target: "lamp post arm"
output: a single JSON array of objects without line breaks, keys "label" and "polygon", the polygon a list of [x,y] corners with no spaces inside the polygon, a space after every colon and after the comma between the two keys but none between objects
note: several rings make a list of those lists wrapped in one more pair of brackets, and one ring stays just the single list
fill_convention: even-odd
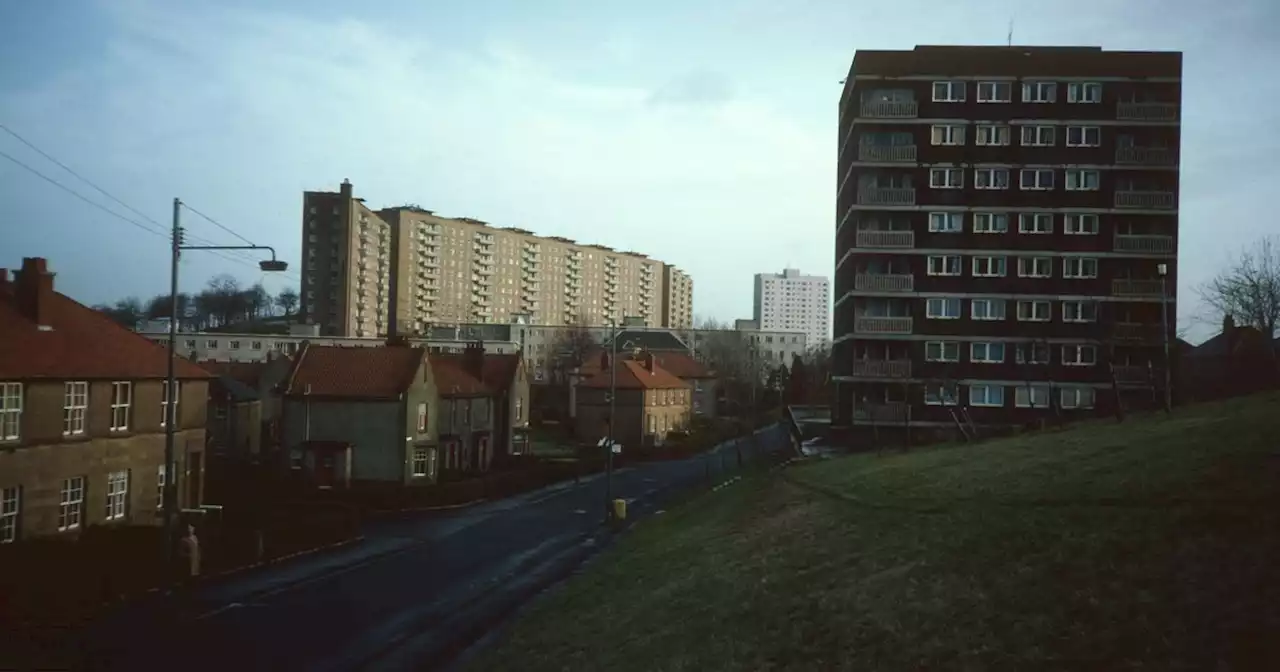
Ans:
[{"label": "lamp post arm", "polygon": [[272,246],[253,245],[225,246],[196,246],[182,245],[177,248],[183,250],[266,250],[270,252],[272,261],[277,261],[276,252]]}]

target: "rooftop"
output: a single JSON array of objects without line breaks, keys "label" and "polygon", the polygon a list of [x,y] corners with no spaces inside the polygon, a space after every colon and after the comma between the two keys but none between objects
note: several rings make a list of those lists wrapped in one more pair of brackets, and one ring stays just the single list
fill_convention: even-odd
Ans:
[{"label": "rooftop", "polygon": [[615,386],[619,389],[685,389],[689,386],[679,378],[664,369],[660,365],[654,364],[652,370],[646,368],[644,362],[632,359],[618,359],[613,363],[617,373],[613,375],[607,370],[602,370],[578,384],[582,387],[606,389]]},{"label": "rooftop", "polygon": [[373,348],[312,345],[308,344],[298,355],[288,380],[286,394],[373,399],[396,399],[410,387],[426,352],[423,348],[394,345]]}]

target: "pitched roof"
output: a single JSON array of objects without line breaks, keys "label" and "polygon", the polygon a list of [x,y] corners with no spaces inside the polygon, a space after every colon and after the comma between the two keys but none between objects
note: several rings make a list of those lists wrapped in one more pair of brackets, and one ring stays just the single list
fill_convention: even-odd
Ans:
[{"label": "pitched roof", "polygon": [[493,394],[493,388],[467,370],[464,364],[464,356],[460,354],[434,354],[429,358],[438,394],[443,397],[456,396],[484,396]]},{"label": "pitched roof", "polygon": [[248,387],[255,388],[259,385],[260,381],[268,366],[268,362],[261,361],[239,362],[225,362],[209,360],[197,362],[204,369],[218,376],[228,378]]},{"label": "pitched roof", "polygon": [[[614,366],[616,370],[616,387],[622,389],[683,389],[689,387],[686,383],[656,364],[651,372],[640,361],[619,359]],[[581,382],[580,386],[592,388],[608,388],[615,383],[608,369],[601,371]]]},{"label": "pitched roof", "polygon": [[[4,271],[6,276],[0,283],[0,376],[17,379],[45,378],[54,379],[158,379],[167,377],[168,355],[167,348],[121,326],[104,314],[55,291],[49,291],[42,307],[44,328],[38,325],[19,308],[17,297],[17,283],[8,281],[8,272]],[[175,358],[175,374],[180,379],[212,378],[207,371],[182,358]]]},{"label": "pitched roof", "polygon": [[286,394],[372,399],[392,399],[405,392],[413,382],[425,352],[423,348],[392,345],[377,347],[358,347],[325,346],[308,344],[298,355],[288,381]]},{"label": "pitched roof", "polygon": [[502,391],[508,389],[513,382],[521,361],[521,356],[518,352],[510,354],[493,354],[485,353],[483,361],[483,383],[496,391]]},{"label": "pitched roof", "polygon": [[689,355],[681,352],[660,352],[653,355],[660,366],[681,379],[699,379],[714,378],[715,374],[706,366]]},{"label": "pitched roof", "polygon": [[[663,330],[631,329],[618,332],[616,341],[621,345],[630,342],[634,348],[652,351],[675,351],[688,352],[688,345],[672,332]],[[612,340],[606,337],[605,344],[606,348]]]}]

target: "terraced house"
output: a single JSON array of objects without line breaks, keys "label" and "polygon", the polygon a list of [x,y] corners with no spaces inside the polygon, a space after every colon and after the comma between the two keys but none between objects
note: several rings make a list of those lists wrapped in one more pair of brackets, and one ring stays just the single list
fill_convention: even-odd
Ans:
[{"label": "terraced house", "polygon": [[859,51],[854,58],[840,103],[833,363],[838,402],[833,422],[846,428],[954,428],[966,414],[975,426],[1023,424],[1047,413],[1105,412],[1116,404],[1152,403],[1168,385],[1163,344],[1175,323],[1181,75],[1181,53],[1117,52],[1094,47],[919,47],[909,51]]}]

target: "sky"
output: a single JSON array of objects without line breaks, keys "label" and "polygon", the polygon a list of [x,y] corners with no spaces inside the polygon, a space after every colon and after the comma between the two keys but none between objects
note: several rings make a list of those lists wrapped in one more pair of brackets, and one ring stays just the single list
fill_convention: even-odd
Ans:
[{"label": "sky", "polygon": [[[0,122],[145,216],[129,211],[68,174],[13,137],[0,131],[0,151],[153,231],[120,220],[0,157],[0,267],[16,267],[24,256],[47,256],[62,291],[88,304],[167,292],[167,242],[157,231],[169,224],[175,197],[257,244],[274,246],[296,269],[287,274],[263,274],[247,259],[192,252],[182,260],[181,287],[195,290],[220,272],[276,290],[298,284],[302,190],[333,190],[346,177],[373,208],[413,202],[441,213],[644,252],[693,274],[695,314],[725,320],[751,316],[753,274],[791,268],[831,276],[834,262],[837,108],[843,80],[855,49],[909,49],[918,44],[1004,44],[1012,19],[1014,43],[1185,51],[1179,319],[1196,341],[1213,332],[1194,290],[1248,243],[1276,229],[1264,196],[1280,182],[1280,77],[1280,3],[1264,0],[1207,3],[1200,0],[942,1],[758,0],[473,0],[469,3],[200,0],[0,0],[0,24],[11,27],[0,47]],[[182,214],[189,236],[217,244],[238,244],[233,235],[190,213]]]}]

